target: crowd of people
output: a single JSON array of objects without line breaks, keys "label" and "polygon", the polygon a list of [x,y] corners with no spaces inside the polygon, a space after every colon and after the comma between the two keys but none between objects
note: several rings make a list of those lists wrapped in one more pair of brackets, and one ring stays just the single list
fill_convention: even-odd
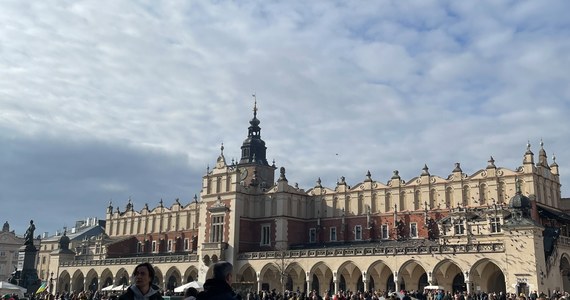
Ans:
[{"label": "crowd of people", "polygon": [[[199,292],[194,288],[188,288],[185,293],[178,296],[184,296],[184,300],[570,300],[570,294],[566,292],[553,291],[548,295],[534,291],[528,294],[522,293],[518,294],[501,292],[497,293],[492,292],[488,293],[478,291],[474,293],[458,292],[453,293],[449,291],[440,290],[408,291],[393,292],[389,291],[340,291],[336,293],[325,292],[322,296],[314,290],[308,293],[297,291],[286,291],[282,293],[275,290],[254,292],[250,291],[236,291],[232,288],[233,280],[233,266],[230,262],[221,261],[213,265],[213,277],[206,280],[203,286],[203,291]],[[32,300],[163,300],[163,293],[158,287],[152,284],[155,277],[155,271],[150,263],[142,263],[137,266],[133,272],[134,284],[128,287],[125,292],[92,292],[88,291],[59,293],[53,294],[46,292],[31,296]],[[3,295],[2,300],[20,300],[17,295],[8,295]],[[166,291],[165,295],[172,296],[176,295],[171,291]]]}]

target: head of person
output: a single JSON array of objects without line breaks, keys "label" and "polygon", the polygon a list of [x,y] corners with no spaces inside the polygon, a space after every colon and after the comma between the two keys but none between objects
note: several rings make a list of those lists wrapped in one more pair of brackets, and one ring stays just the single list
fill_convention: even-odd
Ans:
[{"label": "head of person", "polygon": [[155,273],[154,269],[150,263],[146,262],[137,265],[132,274],[135,280],[135,284],[141,291],[145,292],[151,285],[154,279]]},{"label": "head of person", "polygon": [[232,275],[233,269],[233,265],[230,263],[226,261],[220,261],[216,263],[215,263],[213,267],[214,278],[218,280],[222,280],[225,281],[231,286],[233,279]]},{"label": "head of person", "polygon": [[196,288],[190,287],[187,289],[186,289],[185,293],[185,297],[189,297],[192,296],[196,297],[198,294],[198,292]]}]

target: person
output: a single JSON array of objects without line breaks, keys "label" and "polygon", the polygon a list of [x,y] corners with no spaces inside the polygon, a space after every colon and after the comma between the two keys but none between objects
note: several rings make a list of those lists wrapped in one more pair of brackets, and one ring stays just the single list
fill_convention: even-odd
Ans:
[{"label": "person", "polygon": [[233,271],[233,265],[226,261],[220,261],[215,263],[213,267],[213,278],[207,279],[203,286],[204,290],[198,294],[197,300],[241,300],[241,297],[233,291],[231,285],[233,281],[232,273]]},{"label": "person", "polygon": [[184,300],[196,300],[197,298],[198,293],[197,289],[193,287],[189,287],[185,292],[185,296]]},{"label": "person", "polygon": [[24,240],[25,238],[24,245],[33,245],[34,233],[35,229],[35,225],[33,224],[33,220],[30,220],[30,224],[24,235]]},{"label": "person", "polygon": [[135,283],[129,287],[125,293],[119,296],[119,300],[163,300],[158,288],[152,284],[155,276],[155,272],[154,269],[150,263],[146,262],[147,263],[142,263],[136,266],[132,275],[135,279]]}]

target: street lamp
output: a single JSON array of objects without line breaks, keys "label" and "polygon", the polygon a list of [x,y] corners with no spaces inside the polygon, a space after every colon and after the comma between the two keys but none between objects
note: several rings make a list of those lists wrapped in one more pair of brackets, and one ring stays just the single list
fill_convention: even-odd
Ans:
[{"label": "street lamp", "polygon": [[49,286],[49,294],[52,295],[53,293],[53,277],[54,273],[52,272],[50,273]]}]

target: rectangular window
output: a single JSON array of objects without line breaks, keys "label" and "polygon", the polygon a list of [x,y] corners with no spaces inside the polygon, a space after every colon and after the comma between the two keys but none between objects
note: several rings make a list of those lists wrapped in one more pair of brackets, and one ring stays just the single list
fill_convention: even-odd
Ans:
[{"label": "rectangular window", "polygon": [[143,251],[143,246],[141,242],[138,242],[137,247],[137,253],[142,253]]},{"label": "rectangular window", "polygon": [[263,224],[261,227],[261,238],[260,245],[265,246],[269,246],[271,242],[270,237],[270,224]]},{"label": "rectangular window", "polygon": [[167,250],[168,252],[172,252],[173,250],[173,242],[172,240],[168,240],[167,245]]},{"label": "rectangular window", "polygon": [[355,240],[362,240],[362,226],[360,225],[356,225],[354,231],[355,236]]},{"label": "rectangular window", "polygon": [[316,228],[310,228],[309,231],[309,242],[312,243],[316,243]]},{"label": "rectangular window", "polygon": [[330,241],[332,242],[337,241],[337,234],[336,227],[331,227],[330,230]]},{"label": "rectangular window", "polygon": [[212,222],[210,238],[210,242],[222,242],[223,240],[224,215],[215,215],[211,218]]},{"label": "rectangular window", "polygon": [[458,223],[454,224],[454,231],[455,235],[463,235],[465,230],[464,224],[461,222],[462,223]]},{"label": "rectangular window", "polygon": [[384,239],[389,239],[389,228],[387,224],[382,224],[381,227],[381,238]]},{"label": "rectangular window", "polygon": [[151,248],[153,253],[156,252],[157,252],[156,243],[156,241],[152,241],[152,246]]},{"label": "rectangular window", "polygon": [[501,227],[500,218],[492,218],[491,217],[490,222],[491,233],[496,233],[501,232]]},{"label": "rectangular window", "polygon": [[190,247],[189,246],[189,239],[187,238],[185,239],[184,240],[184,250],[187,251],[188,251]]},{"label": "rectangular window", "polygon": [[413,222],[415,223],[410,223],[410,237],[413,238],[417,238],[418,236],[418,232],[417,223]]}]

